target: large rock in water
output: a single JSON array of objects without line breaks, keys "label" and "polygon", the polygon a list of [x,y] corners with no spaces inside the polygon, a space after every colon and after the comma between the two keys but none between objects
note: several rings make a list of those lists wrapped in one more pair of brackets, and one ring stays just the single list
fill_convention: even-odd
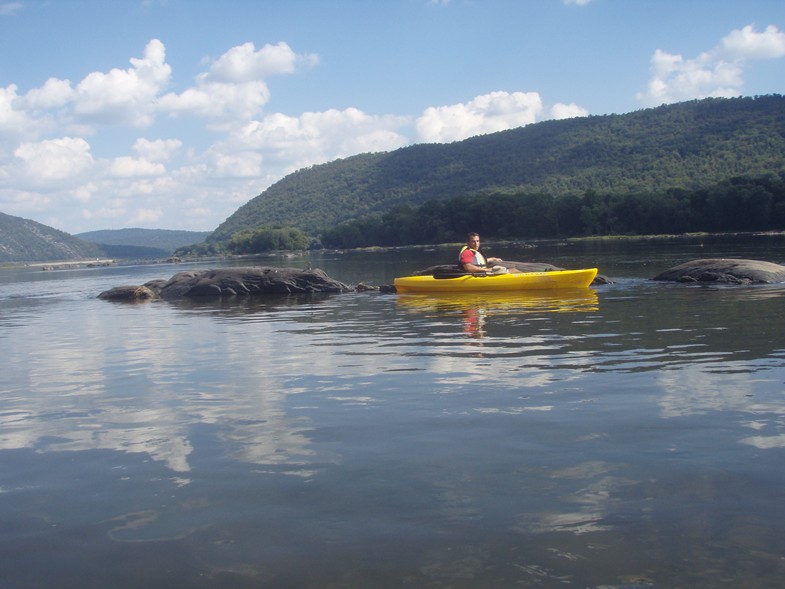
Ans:
[{"label": "large rock in water", "polygon": [[99,298],[110,300],[137,300],[153,298],[149,294],[164,299],[173,299],[183,297],[249,296],[273,294],[316,293],[328,293],[352,291],[351,287],[331,278],[320,269],[305,270],[290,268],[244,267],[180,272],[167,281],[151,281],[142,286],[123,286],[114,288],[99,294]]},{"label": "large rock in water", "polygon": [[785,266],[769,262],[743,259],[699,259],[680,264],[655,276],[652,280],[703,283],[749,284],[760,283],[775,283],[785,281]]}]

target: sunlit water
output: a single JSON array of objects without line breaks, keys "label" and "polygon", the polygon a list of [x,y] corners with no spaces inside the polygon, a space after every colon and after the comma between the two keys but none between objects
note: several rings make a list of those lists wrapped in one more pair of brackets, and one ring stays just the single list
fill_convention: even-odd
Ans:
[{"label": "sunlit water", "polygon": [[[62,271],[0,270],[0,586],[4,588],[209,587],[233,588],[780,587],[785,573],[785,286],[701,287],[650,282],[647,277],[686,259],[734,255],[785,263],[783,238],[616,243],[493,250],[509,259],[548,261],[566,267],[597,266],[616,283],[585,290],[510,296],[434,297],[365,293],[302,297],[118,304],[95,299],[103,289],[171,276],[188,265]],[[393,277],[452,257],[452,249],[388,254],[325,254],[302,258],[254,260],[251,264],[324,268],[330,276],[349,283],[390,284]]]}]

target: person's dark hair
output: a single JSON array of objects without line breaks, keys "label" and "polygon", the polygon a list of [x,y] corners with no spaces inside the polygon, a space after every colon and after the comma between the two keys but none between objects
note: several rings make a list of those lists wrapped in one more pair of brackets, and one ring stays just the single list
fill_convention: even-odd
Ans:
[{"label": "person's dark hair", "polygon": [[469,232],[467,236],[468,239],[470,239],[474,237],[479,237],[479,234],[476,232]]}]

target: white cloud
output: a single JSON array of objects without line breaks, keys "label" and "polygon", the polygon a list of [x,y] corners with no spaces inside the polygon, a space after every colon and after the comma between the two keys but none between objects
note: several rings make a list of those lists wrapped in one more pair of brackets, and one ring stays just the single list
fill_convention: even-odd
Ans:
[{"label": "white cloud", "polygon": [[127,212],[125,208],[121,206],[113,206],[106,206],[95,209],[88,209],[86,208],[82,210],[82,218],[87,220],[98,219],[119,219],[125,216]]},{"label": "white cloud", "polygon": [[91,72],[73,88],[69,80],[50,78],[40,87],[31,89],[23,96],[18,96],[16,84],[0,90],[0,138],[6,135],[25,136],[25,141],[35,141],[45,132],[62,132],[68,129],[72,134],[93,133],[99,127],[115,125],[149,126],[154,120],[157,97],[169,82],[172,69],[165,62],[165,48],[159,40],[152,40],[147,45],[142,59],[130,58],[132,67],[126,70],[114,69],[107,73]]},{"label": "white cloud", "polygon": [[37,107],[31,108],[26,98],[18,95],[16,85],[12,84],[4,88],[0,88],[0,159],[4,150],[13,151],[20,141],[36,141],[46,130],[57,129],[51,116],[45,113],[36,112]]},{"label": "white cloud", "polygon": [[140,208],[134,211],[131,221],[133,224],[142,225],[148,225],[156,223],[163,215],[163,210],[160,208],[152,209]]},{"label": "white cloud", "polygon": [[133,145],[133,150],[142,158],[152,162],[165,162],[170,160],[182,147],[182,141],[177,139],[163,140],[155,140],[151,141],[140,137]]},{"label": "white cloud", "polygon": [[72,198],[78,202],[84,203],[88,203],[92,198],[93,194],[97,189],[96,183],[91,182],[76,187],[70,191]]},{"label": "white cloud", "polygon": [[775,59],[785,56],[785,34],[772,25],[768,26],[762,33],[755,32],[753,25],[748,25],[741,29],[733,31],[722,40],[718,54],[726,56],[731,59]]},{"label": "white cloud", "polygon": [[224,145],[224,149],[240,148],[260,151],[273,161],[277,161],[290,171],[309,165],[320,163],[333,159],[370,151],[387,151],[407,144],[409,140],[397,131],[409,121],[405,117],[369,115],[354,107],[342,110],[331,109],[323,112],[308,112],[296,117],[276,113],[259,120],[250,121],[231,136],[230,142]]},{"label": "white cloud", "polygon": [[565,118],[587,115],[586,110],[574,104],[556,104],[543,116],[546,111],[538,92],[506,92],[498,91],[479,96],[468,102],[445,106],[429,107],[416,121],[417,141],[428,142],[447,142],[461,140],[472,136],[500,131],[526,125],[548,118]]},{"label": "white cloud", "polygon": [[14,155],[23,162],[28,177],[32,182],[39,183],[55,182],[61,184],[66,181],[78,179],[85,171],[92,167],[94,163],[89,144],[82,138],[64,137],[59,139],[47,140],[36,143],[26,143],[21,145],[14,151]]},{"label": "white cloud", "polygon": [[692,59],[686,59],[682,56],[657,49],[651,60],[651,78],[646,92],[637,94],[638,99],[648,105],[655,106],[661,104],[708,97],[731,97],[740,95],[744,84],[743,73],[750,60],[775,59],[785,56],[785,34],[773,26],[768,26],[763,33],[756,32],[752,24],[728,34],[715,48]]},{"label": "white cloud", "polygon": [[156,176],[164,174],[166,170],[162,164],[151,162],[142,158],[134,158],[126,156],[122,156],[114,159],[110,166],[109,175],[120,178],[125,178],[151,176]]},{"label": "white cloud", "polygon": [[94,72],[85,77],[75,88],[73,111],[76,121],[91,124],[123,124],[138,127],[146,127],[153,123],[155,101],[160,92],[168,85],[171,75],[171,67],[165,63],[165,48],[161,41],[154,39],[146,45],[143,59],[131,58],[132,67],[126,70],[114,69],[107,73]]},{"label": "white cloud", "polygon": [[12,84],[5,88],[0,88],[0,142],[4,136],[11,134],[17,135],[28,125],[26,113],[15,106],[18,101],[17,86]]},{"label": "white cloud", "polygon": [[430,107],[416,120],[417,140],[425,142],[447,142],[459,140],[472,136],[499,131],[535,122],[543,107],[539,94],[535,92],[524,93],[493,92],[489,94],[479,96],[468,102],[445,106]]},{"label": "white cloud", "polygon": [[583,6],[587,5],[592,1],[590,0],[563,0],[564,4],[567,5],[572,5]]},{"label": "white cloud", "polygon": [[62,107],[74,99],[75,93],[69,81],[49,78],[42,87],[30,90],[24,97],[24,106],[33,110],[43,110]]},{"label": "white cloud", "polygon": [[244,83],[264,79],[273,74],[293,73],[299,64],[314,65],[318,63],[318,56],[314,54],[298,55],[284,42],[273,45],[268,44],[256,51],[253,43],[248,42],[232,48],[215,61],[203,76],[208,82],[231,83]]},{"label": "white cloud", "polygon": [[159,110],[174,116],[193,116],[211,121],[211,128],[218,130],[227,130],[239,120],[255,118],[271,97],[265,78],[272,75],[294,73],[299,66],[318,64],[318,56],[314,54],[297,54],[285,43],[266,45],[257,51],[253,43],[246,43],[232,48],[211,64],[208,70],[198,75],[195,86],[180,93],[171,93],[161,97],[158,103]]},{"label": "white cloud", "polygon": [[23,5],[21,2],[13,2],[9,3],[0,4],[0,16],[14,16],[18,11],[22,9]]},{"label": "white cloud", "polygon": [[249,151],[238,153],[215,153],[213,159],[213,172],[215,176],[226,178],[258,178],[263,174],[262,165],[262,155],[257,152]]},{"label": "white cloud", "polygon": [[269,100],[270,93],[265,82],[259,80],[245,83],[207,83],[195,88],[190,88],[180,94],[171,93],[164,96],[158,101],[158,109],[174,116],[190,116],[204,119],[212,122],[212,126],[217,130],[223,130],[240,120],[253,118]]},{"label": "white cloud", "polygon": [[558,103],[550,108],[550,118],[558,120],[579,117],[584,117],[590,115],[588,110],[573,103],[568,104]]}]

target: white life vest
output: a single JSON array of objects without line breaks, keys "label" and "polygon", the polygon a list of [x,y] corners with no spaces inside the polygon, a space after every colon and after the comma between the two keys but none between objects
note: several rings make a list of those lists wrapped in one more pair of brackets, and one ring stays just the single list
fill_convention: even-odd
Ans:
[{"label": "white life vest", "polygon": [[468,246],[464,246],[459,253],[459,265],[461,262],[461,256],[465,250],[469,249],[473,254],[473,259],[471,263],[477,266],[481,267],[485,267],[487,264],[486,260],[482,254],[479,251],[468,248]]}]

